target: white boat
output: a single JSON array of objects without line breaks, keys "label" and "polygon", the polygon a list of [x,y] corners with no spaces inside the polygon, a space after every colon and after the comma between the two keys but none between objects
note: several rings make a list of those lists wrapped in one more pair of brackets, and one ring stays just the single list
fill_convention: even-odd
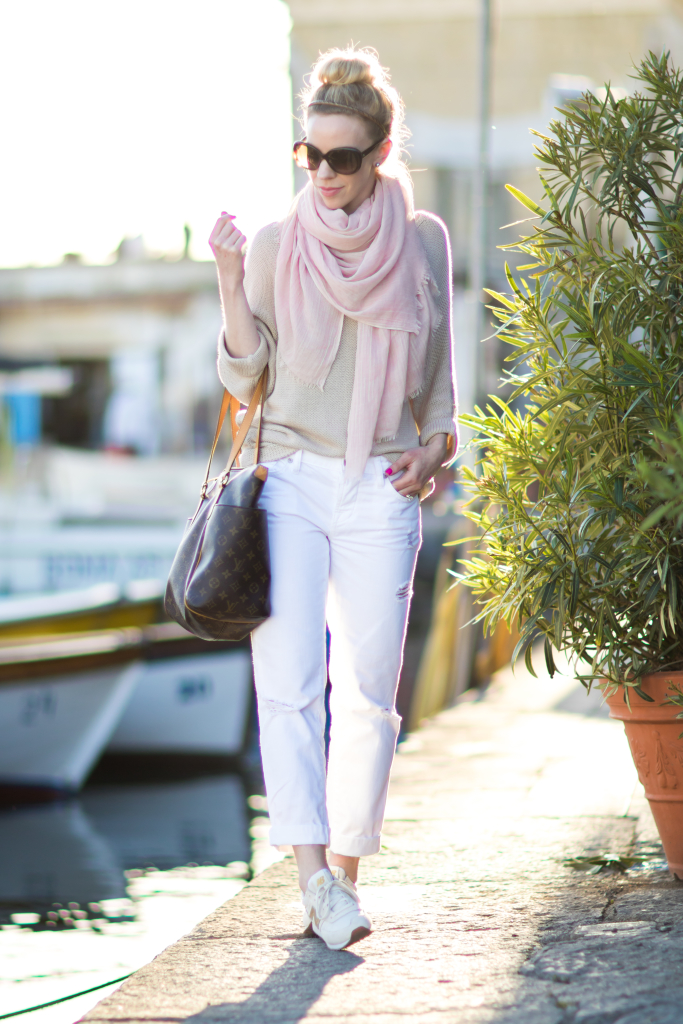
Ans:
[{"label": "white boat", "polygon": [[38,638],[31,643],[27,637],[4,640],[0,652],[0,789],[23,800],[78,790],[105,748],[117,754],[180,754],[237,756],[243,748],[251,704],[251,658],[248,649],[225,643],[209,643],[193,637],[173,622],[141,629],[129,628]]},{"label": "white boat", "polygon": [[120,586],[141,579],[167,579],[183,530],[181,525],[164,522],[137,523],[133,522],[91,523],[86,520],[72,523],[36,524],[30,521],[13,523],[9,526],[0,522],[2,541],[0,552],[0,590],[13,596],[90,587],[101,583],[114,583]]},{"label": "white boat", "polygon": [[0,487],[0,593],[17,596],[83,588],[105,583],[124,585],[142,579],[166,580],[187,520],[195,508],[198,482],[203,478],[203,457],[137,457],[49,446],[20,453],[15,460],[11,486]]},{"label": "white boat", "polygon": [[124,586],[114,583],[104,583],[85,588],[0,598],[0,643],[7,638],[34,637],[45,637],[52,634],[73,633],[131,626],[143,626],[158,621],[162,614],[162,605],[165,583],[157,579],[131,581]]},{"label": "white boat", "polygon": [[133,669],[133,692],[107,747],[108,754],[180,754],[236,756],[242,751],[251,707],[252,663],[249,649],[226,643],[211,643],[195,639],[174,622],[148,628],[145,632],[147,640],[144,657]]},{"label": "white boat", "polygon": [[109,740],[133,691],[136,675],[135,661],[140,657],[144,638],[139,629],[120,629],[50,638],[31,643],[21,640],[5,641],[0,649],[0,786],[5,790],[18,788],[49,793],[78,790]]}]

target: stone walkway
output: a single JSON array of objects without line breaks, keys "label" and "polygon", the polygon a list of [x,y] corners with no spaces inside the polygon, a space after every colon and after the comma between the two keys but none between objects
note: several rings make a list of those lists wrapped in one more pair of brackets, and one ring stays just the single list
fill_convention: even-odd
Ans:
[{"label": "stone walkway", "polygon": [[[298,893],[291,857],[271,867],[192,932],[155,959],[85,1017],[90,1022],[289,1024],[298,1021],[451,1024],[682,1024],[683,1015],[683,887],[666,872],[654,826],[635,775],[621,725],[606,719],[596,700],[589,700],[571,679],[536,680],[519,670],[515,679],[508,670],[499,675],[482,700],[457,705],[408,738],[395,762],[382,852],[363,863],[362,893],[376,924],[373,935],[347,952],[329,952],[319,940],[301,938]],[[594,854],[624,855],[635,850],[647,859],[624,874],[607,869],[592,875],[565,865],[564,859]]]}]

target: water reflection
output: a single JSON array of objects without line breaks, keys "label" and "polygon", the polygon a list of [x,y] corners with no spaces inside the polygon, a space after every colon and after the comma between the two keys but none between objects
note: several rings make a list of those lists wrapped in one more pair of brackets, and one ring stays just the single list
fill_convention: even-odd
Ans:
[{"label": "water reflection", "polygon": [[154,867],[166,869],[189,864],[226,864],[237,861],[250,862],[249,824],[243,783],[240,776],[234,775],[160,785],[101,787],[84,792],[80,802],[87,816],[114,854],[122,869]]},{"label": "water reflection", "polygon": [[126,871],[153,867],[164,870],[189,865],[225,865],[251,861],[249,816],[243,779],[237,774],[175,782],[89,787],[78,798],[65,803],[20,808],[0,813],[0,921],[11,922],[15,913],[27,910],[41,916],[34,926],[47,926],[101,916],[101,902],[126,898]]},{"label": "water reflection", "polygon": [[0,905],[4,921],[14,910],[47,911],[56,902],[66,905],[71,901],[82,905],[125,896],[125,875],[114,851],[78,803],[74,801],[67,804],[34,806],[3,813],[0,817]]}]

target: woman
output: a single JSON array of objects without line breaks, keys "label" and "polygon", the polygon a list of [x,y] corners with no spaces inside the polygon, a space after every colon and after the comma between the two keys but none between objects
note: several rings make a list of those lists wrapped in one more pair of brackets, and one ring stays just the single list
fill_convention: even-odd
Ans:
[{"label": "woman", "polygon": [[[389,776],[400,723],[395,701],[420,531],[419,499],[439,467],[454,455],[456,431],[450,328],[451,273],[449,244],[443,223],[426,213],[413,214],[410,181],[400,160],[402,105],[373,52],[332,50],[316,63],[304,101],[306,139],[295,145],[295,160],[310,176],[284,221],[261,229],[251,243],[245,273],[242,252],[246,240],[227,213],[218,220],[209,240],[217,263],[225,326],[219,341],[218,372],[227,389],[247,404],[264,369],[268,367],[267,399],[262,419],[261,460],[270,470],[260,502],[268,513],[272,576],[272,615],[253,635],[253,654],[272,845],[292,845],[298,866],[306,926],[334,949],[344,948],[372,931],[356,890],[359,857],[378,852]],[[325,757],[326,622],[329,628],[332,730],[327,771]]]}]

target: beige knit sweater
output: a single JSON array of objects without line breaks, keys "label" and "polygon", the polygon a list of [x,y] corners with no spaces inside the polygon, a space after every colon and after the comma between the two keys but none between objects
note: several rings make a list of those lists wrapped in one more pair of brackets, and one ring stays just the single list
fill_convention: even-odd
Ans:
[{"label": "beige knit sweater", "polygon": [[[245,276],[245,289],[261,342],[255,353],[243,358],[232,357],[226,349],[223,331],[219,337],[218,374],[225,387],[246,405],[267,362],[269,367],[268,390],[261,436],[261,461],[277,460],[301,449],[325,456],[341,458],[345,456],[349,415],[354,378],[358,321],[345,317],[339,348],[323,390],[307,385],[293,376],[278,354],[274,296],[274,278],[279,245],[279,223],[260,229],[249,248]],[[438,300],[442,316],[429,341],[423,389],[411,403],[405,402],[399,429],[395,439],[374,444],[371,455],[382,455],[392,462],[404,451],[424,444],[437,433],[447,433],[456,441],[456,406],[451,333],[451,259],[447,233],[442,221],[428,213],[418,211],[415,222],[440,293]],[[252,426],[245,444],[243,465],[252,463],[255,431]]]}]

